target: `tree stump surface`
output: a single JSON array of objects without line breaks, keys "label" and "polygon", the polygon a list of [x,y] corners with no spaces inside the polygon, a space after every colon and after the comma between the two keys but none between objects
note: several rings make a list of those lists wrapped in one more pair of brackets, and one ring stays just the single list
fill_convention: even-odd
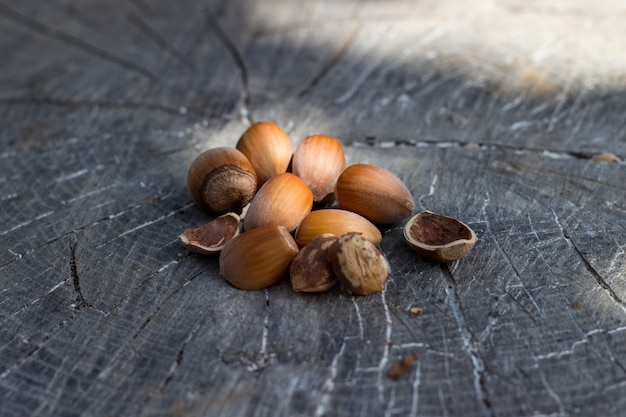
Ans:
[{"label": "tree stump surface", "polygon": [[[0,118],[0,416],[617,416],[626,408],[626,9],[622,0],[482,1],[209,1],[1,0],[0,5]],[[193,158],[210,147],[233,146],[251,121],[270,120],[285,128],[295,145],[312,132],[337,137],[345,146],[348,163],[367,162],[390,170],[405,182],[416,200],[416,212],[426,209],[458,218],[474,229],[480,241],[466,257],[449,264],[430,263],[413,252],[402,239],[402,223],[384,226],[381,247],[392,269],[383,292],[359,298],[338,287],[324,294],[306,295],[293,292],[287,280],[260,292],[236,290],[218,275],[218,258],[191,254],[176,240],[179,233],[213,218],[194,205],[186,190],[186,171]],[[394,379],[387,373],[405,357],[415,357],[415,363]]]}]

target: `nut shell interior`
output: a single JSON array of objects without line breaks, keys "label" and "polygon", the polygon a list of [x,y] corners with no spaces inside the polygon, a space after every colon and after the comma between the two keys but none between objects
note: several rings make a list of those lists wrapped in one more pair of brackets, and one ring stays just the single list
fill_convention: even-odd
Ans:
[{"label": "nut shell interior", "polygon": [[191,228],[187,229],[178,237],[180,241],[189,251],[200,254],[214,254],[220,252],[227,242],[239,234],[241,218],[235,213],[228,213],[214,219],[207,223],[197,228]]},{"label": "nut shell interior", "polygon": [[422,211],[411,218],[404,226],[403,232],[406,242],[417,252],[427,258],[440,262],[452,262],[464,256],[473,248],[477,241],[477,237],[474,231],[464,223],[457,219],[428,211]]}]

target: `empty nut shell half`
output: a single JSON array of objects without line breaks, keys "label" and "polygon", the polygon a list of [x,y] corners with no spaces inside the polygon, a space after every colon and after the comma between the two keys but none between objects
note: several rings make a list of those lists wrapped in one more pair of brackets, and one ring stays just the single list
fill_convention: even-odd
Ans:
[{"label": "empty nut shell half", "polygon": [[364,238],[375,244],[381,243],[382,235],[379,229],[372,223],[361,215],[350,211],[338,209],[321,209],[310,212],[302,221],[296,230],[295,237],[299,246],[303,247],[316,237],[323,234],[328,233],[340,236],[350,232],[357,232],[362,234]]},{"label": "empty nut shell half", "polygon": [[257,228],[241,233],[226,244],[220,253],[219,264],[219,272],[231,285],[244,290],[253,290],[265,288],[278,283],[287,273],[290,265],[299,250],[295,241],[285,227],[272,225]]},{"label": "empty nut shell half", "polygon": [[290,173],[282,173],[272,177],[260,188],[252,200],[243,220],[244,231],[267,225],[275,225],[284,226],[290,232],[296,229],[304,217],[312,211],[313,198],[312,193],[300,178]]},{"label": "empty nut shell half", "polygon": [[409,216],[414,208],[414,201],[409,191],[403,182],[391,172],[377,166],[368,164],[356,164],[350,166],[339,176],[335,188],[335,196],[340,208],[358,213],[376,224],[387,224],[396,222]]},{"label": "empty nut shell half", "polygon": [[356,295],[366,295],[383,290],[385,282],[389,272],[389,266],[387,261],[384,256],[375,245],[366,239],[360,233],[349,233],[340,237],[331,247],[329,253],[333,269],[339,281],[345,287],[352,293]]},{"label": "empty nut shell half", "polygon": [[278,126],[272,122],[262,121],[253,124],[244,132],[236,144],[236,148],[242,152],[249,160],[255,170],[258,180],[258,187],[262,186],[268,179],[277,174],[286,172],[292,157],[293,151],[293,146],[287,134]]},{"label": "empty nut shell half", "polygon": [[403,230],[404,236],[409,245],[418,253],[427,258],[440,262],[451,262],[460,258],[468,253],[477,242],[477,237],[474,231],[468,226],[462,222],[454,218],[434,213],[430,211],[423,211],[411,218],[406,224]]},{"label": "empty nut shell half", "polygon": [[227,242],[239,234],[240,230],[240,217],[235,213],[228,213],[214,219],[211,221],[197,228],[191,228],[187,229],[181,234],[178,237],[181,243],[191,252],[202,254],[214,254],[220,252]]},{"label": "empty nut shell half", "polygon": [[330,234],[323,234],[314,239],[302,248],[291,264],[289,274],[292,287],[296,292],[307,292],[314,293],[326,291],[336,285],[337,280],[332,268],[329,257],[329,248],[338,240],[337,236]]}]

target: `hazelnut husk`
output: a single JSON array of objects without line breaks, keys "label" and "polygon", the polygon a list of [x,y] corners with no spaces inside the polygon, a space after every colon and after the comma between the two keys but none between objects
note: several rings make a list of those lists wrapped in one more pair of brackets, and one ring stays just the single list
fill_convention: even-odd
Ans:
[{"label": "hazelnut husk", "polygon": [[399,178],[389,171],[377,166],[368,164],[354,164],[345,169],[337,180],[335,188],[335,197],[340,208],[358,213],[375,224],[387,224],[396,222],[409,216],[414,208],[414,201],[411,194],[403,182]]},{"label": "hazelnut husk", "polygon": [[188,171],[187,180],[188,190],[192,198],[197,205],[214,213],[222,214],[228,212],[239,212],[253,197],[257,189],[257,176],[250,162],[244,154],[234,148],[221,147],[207,150],[195,158]]},{"label": "hazelnut husk", "polygon": [[474,231],[464,223],[457,219],[439,214],[426,210],[415,215],[406,223],[403,230],[404,238],[408,243],[416,252],[425,257],[438,262],[452,262],[464,256],[473,248],[477,241],[477,237]]},{"label": "hazelnut husk", "polygon": [[236,148],[242,152],[249,160],[252,165],[257,176],[258,182],[257,187],[261,187],[268,179],[275,175],[286,172],[292,157],[293,151],[293,146],[289,137],[279,126],[271,122],[265,121],[260,121],[250,126],[242,135],[236,144]]},{"label": "hazelnut husk", "polygon": [[295,241],[287,229],[281,226],[270,225],[243,232],[229,241],[221,251],[219,261],[219,272],[231,285],[244,290],[254,290],[266,288],[277,283],[286,276],[290,265],[299,250]]},{"label": "hazelnut husk", "polygon": [[342,236],[329,248],[329,253],[332,266],[339,282],[352,293],[356,295],[366,295],[384,290],[384,284],[389,272],[389,266],[387,260],[374,244],[365,238],[359,233],[352,232]]},{"label": "hazelnut husk", "polygon": [[333,203],[334,198],[334,190],[337,179],[346,167],[346,160],[344,151],[340,142],[330,136],[320,135],[310,135],[303,140],[297,147],[293,155],[292,162],[292,172],[301,178],[313,193],[314,201],[323,204]]},{"label": "hazelnut husk", "polygon": [[181,234],[178,237],[180,241],[189,251],[200,254],[214,254],[220,252],[227,242],[239,234],[241,218],[235,213],[228,213],[214,219],[207,223],[197,228],[188,228]]},{"label": "hazelnut husk", "polygon": [[292,287],[296,292],[307,292],[311,293],[324,292],[335,286],[337,282],[329,257],[329,248],[338,240],[338,236],[331,234],[323,234],[310,241],[307,245],[302,248],[291,264],[289,274]]}]

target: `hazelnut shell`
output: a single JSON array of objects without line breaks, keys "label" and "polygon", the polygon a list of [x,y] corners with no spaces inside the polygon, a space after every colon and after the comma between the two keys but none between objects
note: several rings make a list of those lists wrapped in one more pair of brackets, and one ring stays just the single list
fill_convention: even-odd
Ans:
[{"label": "hazelnut shell", "polygon": [[244,290],[255,290],[265,288],[277,283],[286,276],[291,262],[298,252],[298,246],[293,238],[286,228],[280,226],[270,225],[243,232],[228,242],[221,251],[219,261],[219,272],[231,285]]},{"label": "hazelnut shell", "polygon": [[251,164],[243,153],[234,148],[221,147],[207,150],[194,159],[188,171],[187,180],[188,191],[196,204],[203,208],[215,213],[238,212],[251,200],[257,189],[257,176]]},{"label": "hazelnut shell", "polygon": [[275,175],[286,172],[292,157],[293,151],[293,146],[287,134],[278,126],[272,122],[262,121],[253,124],[244,132],[236,144],[236,148],[242,152],[249,160],[252,165],[257,176],[258,182],[257,187],[261,187],[268,179]]},{"label": "hazelnut shell", "polygon": [[364,238],[376,244],[380,243],[382,239],[382,235],[379,229],[372,223],[361,215],[350,211],[338,209],[321,209],[310,212],[302,221],[296,230],[295,235],[296,240],[299,246],[304,246],[313,239],[318,236],[327,233],[333,234],[340,236],[350,232],[358,232],[362,234]]},{"label": "hazelnut shell", "polygon": [[409,216],[414,208],[414,201],[409,191],[403,182],[391,172],[377,166],[368,164],[354,164],[344,170],[337,180],[335,188],[335,196],[340,208],[358,213],[376,224],[387,224],[396,222]]},{"label": "hazelnut shell", "polygon": [[305,138],[298,146],[293,154],[292,163],[292,172],[296,175],[300,177],[311,190],[315,201],[321,203],[331,203],[334,199],[334,190],[337,179],[346,167],[346,160],[344,151],[341,143],[332,137],[321,135],[312,135]]},{"label": "hazelnut shell", "polygon": [[329,254],[332,266],[339,282],[351,292],[356,295],[366,295],[377,292],[382,291],[389,272],[389,266],[387,261],[383,255],[374,244],[366,239],[360,233],[349,233],[342,236],[333,244],[329,250]]},{"label": "hazelnut shell", "polygon": [[235,213],[228,213],[214,219],[207,223],[197,228],[191,228],[187,229],[181,234],[178,237],[180,241],[189,251],[200,254],[214,254],[220,252],[227,242],[239,234],[241,218]]},{"label": "hazelnut shell", "polygon": [[311,212],[313,201],[312,193],[300,178],[290,173],[283,173],[270,178],[258,191],[252,200],[243,220],[244,231],[267,225],[277,225],[285,227],[290,232],[294,231],[305,216]]},{"label": "hazelnut shell", "polygon": [[405,225],[403,231],[405,239],[414,250],[421,255],[432,260],[440,262],[451,262],[456,260],[467,254],[474,246],[477,241],[477,237],[474,231],[464,223],[457,219],[428,211],[422,211],[411,218]]}]

